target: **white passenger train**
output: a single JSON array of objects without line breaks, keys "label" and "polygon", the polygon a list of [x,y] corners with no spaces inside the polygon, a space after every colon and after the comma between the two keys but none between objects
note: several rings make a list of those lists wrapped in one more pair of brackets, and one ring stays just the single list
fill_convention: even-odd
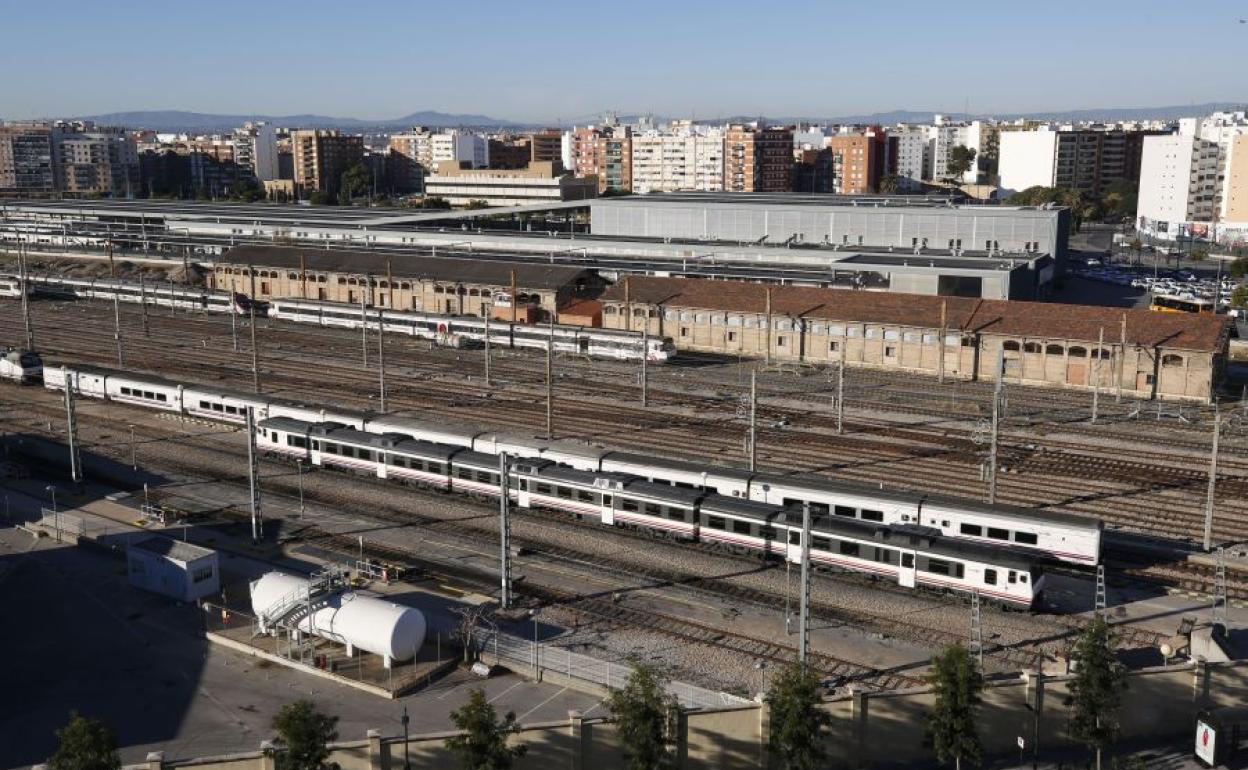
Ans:
[{"label": "white passenger train", "polygon": [[136,304],[145,303],[149,305],[187,310],[243,314],[248,312],[248,298],[243,295],[192,287],[185,287],[158,282],[151,282],[141,285],[137,282],[107,279],[79,278],[48,274],[27,276],[29,281],[40,293],[61,297],[112,301],[116,297],[119,301]]},{"label": "white passenger train", "polygon": [[[0,297],[7,298],[19,298],[22,296],[21,287],[21,281],[18,276],[6,275],[0,275]],[[28,282],[26,289],[27,296],[31,293],[32,289]]]},{"label": "white passenger train", "polygon": [[[277,299],[269,305],[269,315],[277,319],[328,326],[357,329],[366,326],[375,331],[383,321],[385,331],[427,339],[452,347],[476,346],[485,342],[486,320],[475,316],[459,316],[370,308],[365,311],[344,304],[320,301]],[[559,326],[529,325],[492,320],[489,324],[492,342],[499,345],[545,349],[551,338],[556,352],[581,354],[595,357],[634,360],[640,359],[644,336],[639,332]],[[665,362],[675,354],[675,346],[669,337],[653,337],[645,341],[648,361],[655,363]]]},{"label": "white passenger train", "polygon": [[[1098,564],[1103,523],[1098,519],[1047,510],[988,504],[936,495],[882,489],[874,486],[803,475],[785,476],[610,450],[570,441],[551,441],[524,435],[484,431],[472,426],[298,403],[265,395],[239,393],[217,387],[182,384],[160,378],[93,367],[73,367],[68,370],[79,394],[240,424],[250,408],[258,420],[284,416],[315,423],[338,423],[364,433],[470,450],[486,458],[505,452],[517,458],[549,461],[571,469],[608,475],[620,474],[679,489],[716,493],[726,498],[790,507],[809,503],[815,515],[876,525],[929,527],[947,537],[997,547],[1024,550],[1072,564],[1089,566]],[[66,374],[54,366],[43,372],[47,388],[64,389]]]},{"label": "white passenger train", "polygon": [[35,352],[9,347],[0,347],[0,379],[10,380],[23,384],[35,384],[41,381],[43,372],[43,365],[40,356]]},{"label": "white passenger train", "polygon": [[[509,494],[520,507],[562,510],[584,520],[611,526],[627,526],[667,534],[678,539],[710,543],[742,554],[770,554],[801,563],[802,511],[798,508],[724,496],[710,491],[654,483],[629,474],[576,470],[548,460],[516,459],[509,467]],[[817,565],[879,576],[903,586],[978,593],[1004,605],[1031,608],[1043,587],[1043,574],[1035,556],[1006,547],[988,546],[944,537],[936,530],[915,525],[891,526],[812,512],[810,559]],[[417,441],[400,434],[375,434],[331,423],[316,423],[281,417],[262,420],[257,427],[257,446],[262,452],[375,477],[418,484],[440,490],[498,497],[500,493],[499,457],[460,446]]]}]

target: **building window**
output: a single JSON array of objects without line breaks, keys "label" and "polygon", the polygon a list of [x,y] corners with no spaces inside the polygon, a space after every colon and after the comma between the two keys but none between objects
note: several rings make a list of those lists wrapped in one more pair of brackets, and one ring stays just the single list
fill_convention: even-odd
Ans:
[{"label": "building window", "polygon": [[786,347],[786,336],[776,336],[776,343],[777,347]]},{"label": "building window", "polygon": [[830,341],[829,344],[829,352],[836,352],[840,350],[840,343],[837,341]]},{"label": "building window", "polygon": [[896,357],[896,346],[885,346],[884,353],[885,357]]},{"label": "building window", "polygon": [[680,329],[680,337],[689,337],[689,327],[685,327],[681,326]]}]

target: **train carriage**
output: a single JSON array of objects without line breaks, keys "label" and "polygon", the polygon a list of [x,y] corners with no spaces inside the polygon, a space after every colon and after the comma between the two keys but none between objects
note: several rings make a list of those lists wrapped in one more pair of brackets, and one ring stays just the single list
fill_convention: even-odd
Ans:
[{"label": "train carriage", "polygon": [[280,417],[264,419],[256,423],[256,449],[263,454],[285,458],[301,462],[311,462],[311,445],[310,432],[314,424],[290,418]]},{"label": "train carriage", "polygon": [[364,429],[370,432],[385,433],[401,433],[415,440],[457,446],[472,449],[474,438],[482,432],[478,429],[470,426],[458,426],[443,420],[435,422],[410,417],[386,415],[374,415],[368,419]]},{"label": "train carriage", "polygon": [[384,455],[384,477],[404,482],[416,483],[445,491],[450,490],[450,480],[449,473],[453,458],[466,450],[459,447],[423,441],[414,440],[404,437],[397,441]]},{"label": "train carriage", "polygon": [[640,477],[656,483],[664,483],[683,488],[711,491],[730,497],[748,497],[750,480],[754,474],[748,471],[702,463],[675,460],[625,452],[607,452],[602,455],[600,466],[602,471],[624,473]]},{"label": "train carriage", "polygon": [[462,450],[451,457],[451,472],[449,480],[449,489],[474,494],[496,497],[500,495],[499,457],[468,450]]},{"label": "train carriage", "polygon": [[41,381],[43,374],[43,363],[41,357],[35,352],[9,347],[2,347],[0,351],[0,379],[5,379],[22,384],[33,384]]},{"label": "train carriage", "polygon": [[186,386],[183,390],[183,409],[185,414],[239,424],[245,423],[248,410],[253,411],[254,419],[260,420],[269,416],[269,399],[259,394],[246,394],[231,390],[206,386]]}]

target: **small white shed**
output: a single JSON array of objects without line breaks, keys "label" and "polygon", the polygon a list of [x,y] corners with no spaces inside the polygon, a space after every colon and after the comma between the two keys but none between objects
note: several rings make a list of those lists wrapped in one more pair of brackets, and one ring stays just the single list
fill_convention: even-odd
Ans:
[{"label": "small white shed", "polygon": [[127,569],[130,582],[133,586],[184,601],[192,601],[221,591],[217,551],[157,535],[153,535],[131,542],[127,548]]}]

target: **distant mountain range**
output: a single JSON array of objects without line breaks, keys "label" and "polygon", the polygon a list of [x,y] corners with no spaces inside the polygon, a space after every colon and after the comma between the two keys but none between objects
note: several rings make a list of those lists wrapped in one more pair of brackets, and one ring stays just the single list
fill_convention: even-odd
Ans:
[{"label": "distant mountain range", "polygon": [[[554,125],[550,123],[529,123],[505,120],[485,115],[421,111],[391,119],[373,120],[308,114],[279,116],[252,114],[219,114],[167,110],[163,111],[134,111],[82,116],[76,119],[91,120],[101,124],[151,129],[162,132],[219,132],[233,129],[248,121],[260,120],[287,127],[318,128],[337,128],[356,131],[405,129],[415,125],[436,127],[527,128]],[[1202,115],[1219,110],[1244,109],[1244,102],[1212,102],[1211,103],[1150,107],[1121,107],[1023,113],[969,114],[954,112],[940,113],[954,119],[994,118],[1004,120],[1027,119],[1061,121],[1109,121],[1154,119],[1167,120]],[[832,117],[762,116],[769,123],[863,124],[930,123],[936,111],[896,110],[892,111]],[[757,120],[759,116],[742,116],[702,119],[702,123],[745,122]],[[635,122],[640,115],[621,115],[622,122]],[[656,122],[668,121],[670,117],[652,116]]]},{"label": "distant mountain range", "polygon": [[238,127],[249,121],[265,121],[279,126],[303,128],[334,128],[354,130],[409,128],[414,125],[437,127],[469,126],[474,127],[511,127],[518,124],[483,115],[469,114],[453,114],[434,111],[421,111],[393,119],[371,120],[310,114],[275,116],[252,114],[217,114],[172,110],[162,111],[135,111],[83,116],[74,119],[94,121],[99,124],[151,129],[159,132],[224,131]]}]

